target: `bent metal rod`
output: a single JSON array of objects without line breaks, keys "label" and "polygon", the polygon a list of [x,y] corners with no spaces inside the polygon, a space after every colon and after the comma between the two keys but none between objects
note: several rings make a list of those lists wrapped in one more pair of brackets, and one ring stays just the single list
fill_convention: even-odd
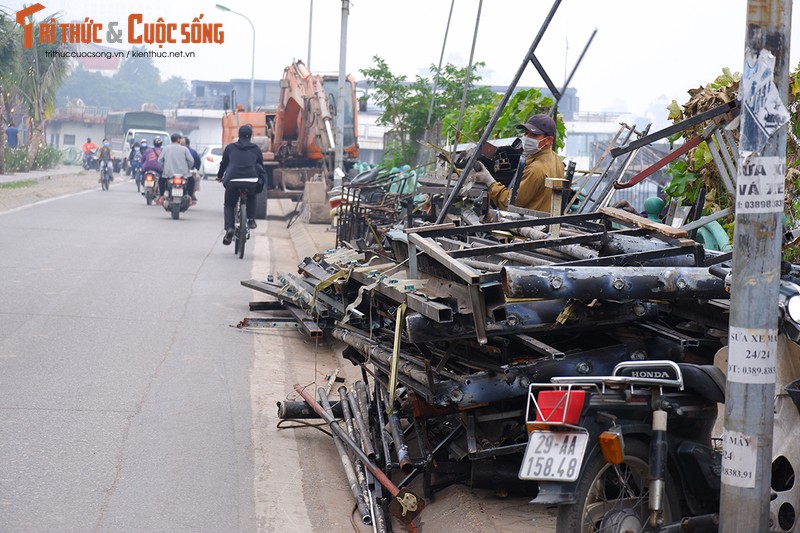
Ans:
[{"label": "bent metal rod", "polygon": [[406,490],[401,491],[386,475],[381,469],[374,465],[366,454],[352,438],[337,424],[335,419],[299,384],[295,384],[294,389],[330,426],[333,431],[357,456],[378,481],[402,506],[404,519],[409,522],[420,512],[425,502]]}]

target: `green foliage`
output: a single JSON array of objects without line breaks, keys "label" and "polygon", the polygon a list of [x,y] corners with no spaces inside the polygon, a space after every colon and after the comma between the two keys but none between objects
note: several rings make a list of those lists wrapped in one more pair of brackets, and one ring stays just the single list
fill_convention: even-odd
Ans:
[{"label": "green foliage", "polygon": [[[427,128],[444,118],[451,110],[460,108],[464,90],[464,80],[467,79],[467,94],[465,106],[469,108],[488,104],[494,99],[494,93],[488,88],[479,88],[474,85],[482,78],[474,72],[485,64],[477,62],[467,78],[467,68],[458,68],[450,64],[445,65],[440,71],[432,64],[430,68],[431,78],[417,76],[413,82],[408,82],[406,76],[397,76],[393,74],[384,60],[377,55],[373,57],[374,67],[359,70],[366,78],[371,89],[369,97],[374,104],[384,110],[377,120],[377,124],[391,126],[391,134],[387,137],[384,148],[384,159],[382,166],[389,167],[398,166],[414,160],[419,148],[418,140],[424,139]],[[438,72],[436,95],[431,108],[434,81]]]},{"label": "green foliage", "polygon": [[665,172],[672,177],[671,181],[665,189],[667,195],[673,198],[686,198],[690,203],[696,201],[700,189],[702,185],[702,181],[697,179],[697,174],[689,169],[689,166],[686,161],[679,160],[672,163]]},{"label": "green foliage", "polygon": [[[57,95],[58,105],[65,106],[68,98],[74,100],[80,98],[86,106],[103,107],[118,109],[139,109],[144,103],[153,103],[161,109],[167,109],[175,107],[180,99],[189,94],[189,86],[183,78],[174,76],[161,83],[159,72],[152,58],[144,56],[127,59],[121,65],[119,71],[110,77],[87,71],[81,67],[76,68],[63,84]],[[134,51],[145,51],[146,47],[133,47]]]},{"label": "green foliage", "polygon": [[[31,170],[47,169],[55,167],[61,162],[61,152],[57,148],[49,146],[41,146],[37,152]],[[26,172],[26,160],[28,156],[28,150],[24,148],[6,149],[4,153],[5,157],[6,172]]]},{"label": "green foliage", "polygon": [[[532,115],[542,113],[548,113],[554,102],[552,98],[545,96],[536,88],[516,91],[506,104],[492,132],[490,139],[508,138],[517,136],[520,132],[515,128],[518,124],[523,123]],[[482,104],[477,104],[465,110],[461,130],[462,135],[457,138],[459,142],[477,141],[483,134],[497,107],[502,99],[502,95],[492,93],[492,98],[489,102]],[[447,114],[443,120],[443,133],[449,137],[455,135],[459,111],[455,110]],[[557,121],[556,149],[563,148],[566,135],[563,121]]]}]

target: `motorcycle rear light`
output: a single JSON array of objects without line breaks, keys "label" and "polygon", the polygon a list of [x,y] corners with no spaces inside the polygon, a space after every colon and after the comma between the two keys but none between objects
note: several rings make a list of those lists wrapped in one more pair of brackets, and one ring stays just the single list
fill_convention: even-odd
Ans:
[{"label": "motorcycle rear light", "polygon": [[154,181],[154,176],[152,174],[148,174],[145,176],[145,180],[148,181]]},{"label": "motorcycle rear light", "polygon": [[211,156],[207,156],[206,159],[207,161],[212,162],[213,162],[213,158]]},{"label": "motorcycle rear light", "polygon": [[623,437],[621,431],[612,428],[612,429],[604,432],[599,435],[599,443],[603,457],[608,463],[615,464],[619,464],[623,462],[624,458],[624,446]]},{"label": "motorcycle rear light", "polygon": [[183,184],[183,178],[176,177],[172,179],[173,185],[179,186]]},{"label": "motorcycle rear light", "polygon": [[586,398],[586,391],[582,390],[539,390],[537,397],[537,409],[535,422],[528,424],[528,431],[545,428],[550,424],[563,424],[578,425]]}]

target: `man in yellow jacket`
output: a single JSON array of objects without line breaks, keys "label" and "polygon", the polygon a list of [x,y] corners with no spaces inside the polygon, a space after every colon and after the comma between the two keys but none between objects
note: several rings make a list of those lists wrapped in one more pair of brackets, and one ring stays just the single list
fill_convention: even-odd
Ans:
[{"label": "man in yellow jacket", "polygon": [[[521,157],[524,158],[525,164],[520,180],[514,205],[522,208],[549,213],[552,199],[552,190],[545,186],[545,178],[563,178],[565,174],[564,165],[553,149],[556,132],[556,125],[553,119],[547,115],[538,114],[530,117],[526,123],[517,126],[523,133],[522,141],[523,149]],[[507,209],[511,194],[511,190],[496,181],[485,167],[480,163],[480,170],[475,173],[475,182],[487,185],[489,198],[499,209]]]}]

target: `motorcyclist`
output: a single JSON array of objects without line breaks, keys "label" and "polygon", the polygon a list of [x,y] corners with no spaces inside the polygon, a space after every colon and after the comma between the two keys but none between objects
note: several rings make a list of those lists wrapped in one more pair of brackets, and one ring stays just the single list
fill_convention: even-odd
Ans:
[{"label": "motorcyclist", "polygon": [[141,167],[143,156],[143,152],[141,146],[141,141],[137,141],[132,144],[131,150],[127,158],[131,169],[131,175],[135,180]]},{"label": "motorcyclist", "polygon": [[97,145],[89,138],[87,136],[87,140],[82,146],[84,162],[87,169],[89,167],[91,158],[93,154],[97,149]]},{"label": "motorcyclist", "polygon": [[257,227],[253,214],[255,213],[256,195],[265,182],[266,174],[263,164],[263,157],[260,148],[251,141],[253,131],[251,125],[244,125],[239,128],[239,139],[234,143],[230,143],[225,147],[217,176],[217,181],[222,181],[225,188],[224,207],[224,220],[225,234],[222,241],[225,246],[230,244],[234,234],[234,213],[240,190],[247,190],[246,208],[248,216],[247,224],[248,228],[253,229]]},{"label": "motorcyclist", "polygon": [[[113,169],[114,167],[112,159],[113,159],[112,153],[108,139],[104,138],[102,142],[102,146],[99,151],[98,155],[98,159],[100,162],[100,171],[106,166],[109,176],[109,180],[113,182]],[[101,178],[97,181],[102,181],[102,176]]]},{"label": "motorcyclist", "polygon": [[144,150],[143,151],[143,155],[142,172],[144,173],[150,171],[154,172],[160,179],[161,170],[161,166],[158,160],[162,150],[162,139],[156,136],[153,140],[153,146]]},{"label": "motorcyclist", "polygon": [[178,133],[171,134],[171,143],[162,150],[157,160],[163,169],[162,175],[159,180],[159,190],[161,195],[157,201],[159,205],[163,204],[166,187],[166,179],[175,175],[180,175],[187,179],[186,193],[191,197],[194,193],[193,182],[191,178],[191,168],[194,163],[193,159],[188,149],[180,143],[182,136]]},{"label": "motorcyclist", "polygon": [[[197,172],[200,168],[201,164],[201,159],[199,155],[196,150],[190,146],[190,139],[187,137],[183,137],[183,143],[187,148],[192,156],[194,163],[190,170],[197,171],[193,172],[191,177],[193,189],[195,193],[199,190],[199,183],[197,183],[196,178]],[[197,202],[196,194],[192,194],[193,201]]]}]

